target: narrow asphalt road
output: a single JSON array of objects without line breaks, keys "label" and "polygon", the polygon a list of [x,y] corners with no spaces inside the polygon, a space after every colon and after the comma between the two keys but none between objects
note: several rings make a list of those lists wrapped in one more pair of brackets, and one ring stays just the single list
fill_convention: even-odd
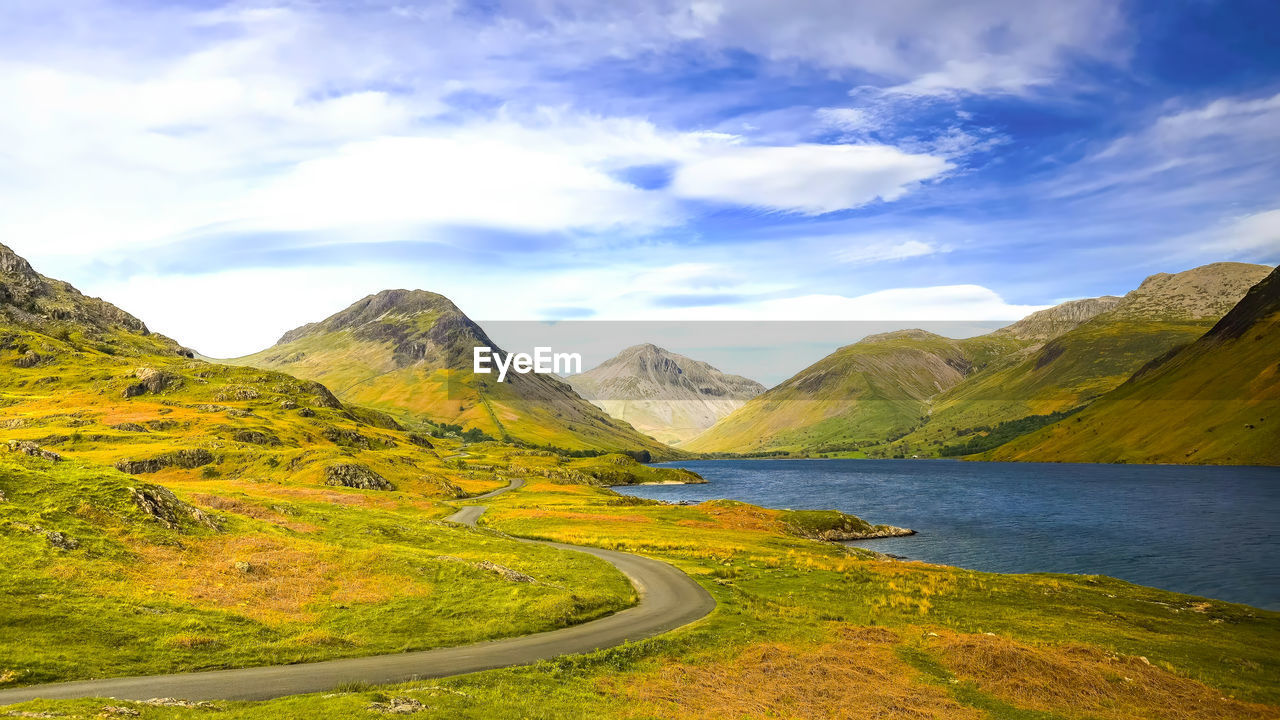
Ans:
[{"label": "narrow asphalt road", "polygon": [[[639,592],[639,603],[631,608],[582,624],[551,631],[457,647],[311,663],[165,675],[78,681],[0,690],[0,706],[39,698],[54,699],[97,697],[136,700],[170,697],[192,700],[265,700],[288,695],[328,691],[343,683],[360,682],[382,684],[463,674],[477,671],[528,664],[566,654],[584,653],[666,633],[706,616],[715,606],[714,598],[685,574],[667,563],[627,553],[546,541],[522,540],[594,555],[612,564],[627,576]],[[487,508],[467,505],[446,520],[473,526]],[[520,487],[524,482],[516,478],[508,487],[469,499],[489,498]]]}]

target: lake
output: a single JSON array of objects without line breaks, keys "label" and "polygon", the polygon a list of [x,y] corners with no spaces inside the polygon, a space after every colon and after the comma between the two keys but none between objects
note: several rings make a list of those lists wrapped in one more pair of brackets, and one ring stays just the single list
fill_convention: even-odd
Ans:
[{"label": "lake", "polygon": [[1109,575],[1140,584],[1280,611],[1280,468],[1066,464],[987,463],[952,460],[708,460],[664,464],[694,470],[709,481],[706,485],[646,486],[615,488],[627,494],[669,501],[728,498],[776,508],[842,510],[868,520],[916,529],[917,536],[853,542],[873,550],[908,558],[994,572],[1055,572]]}]

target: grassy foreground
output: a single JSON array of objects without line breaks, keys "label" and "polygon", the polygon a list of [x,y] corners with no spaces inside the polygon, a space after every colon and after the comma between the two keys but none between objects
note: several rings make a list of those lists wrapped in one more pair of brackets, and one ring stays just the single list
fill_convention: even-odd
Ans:
[{"label": "grassy foreground", "polygon": [[118,713],[150,718],[326,718],[381,717],[392,707],[423,717],[476,718],[644,717],[939,718],[1280,718],[1280,614],[1156,590],[1098,576],[1003,575],[880,559],[844,546],[796,538],[780,512],[725,501],[678,507],[618,496],[609,490],[530,473],[525,488],[494,499],[471,541],[500,543],[502,533],[602,546],[659,557],[685,570],[715,596],[719,607],[707,618],[687,628],[646,641],[527,667],[382,688],[346,687],[327,693],[260,703],[215,702],[205,706],[179,707],[100,700],[26,703],[8,710],[86,717]]}]

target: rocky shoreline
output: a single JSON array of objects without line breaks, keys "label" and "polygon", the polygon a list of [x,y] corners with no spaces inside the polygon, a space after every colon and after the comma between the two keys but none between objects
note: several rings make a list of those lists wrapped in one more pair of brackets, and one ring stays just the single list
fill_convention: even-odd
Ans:
[{"label": "rocky shoreline", "polygon": [[917,531],[911,529],[887,525],[877,525],[868,530],[836,529],[821,530],[806,533],[802,536],[813,539],[836,542],[911,536],[917,534]]}]

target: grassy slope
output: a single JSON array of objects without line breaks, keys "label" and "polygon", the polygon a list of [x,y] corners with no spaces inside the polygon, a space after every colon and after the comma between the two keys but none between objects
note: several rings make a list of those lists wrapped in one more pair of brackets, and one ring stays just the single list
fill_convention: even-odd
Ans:
[{"label": "grassy slope", "polygon": [[1014,356],[984,372],[979,372],[933,399],[929,421],[898,441],[881,448],[879,454],[935,455],[941,446],[971,436],[975,428],[1072,409],[1088,403],[1124,382],[1130,375],[1152,359],[1195,340],[1213,325],[1211,321],[1159,321],[1117,320],[1099,317],[1024,355]]},{"label": "grassy slope", "polygon": [[842,348],[754,399],[681,448],[699,452],[753,452],[775,450],[821,450],[874,443],[908,432],[922,421],[928,411],[929,398],[961,381],[967,368],[981,367],[1025,344],[1015,339],[995,336],[956,340],[917,331],[909,334],[897,333],[865,340]]},{"label": "grassy slope", "polygon": [[719,607],[705,620],[664,636],[603,651],[519,668],[382,688],[347,688],[335,694],[303,696],[262,703],[214,703],[212,708],[184,710],[106,701],[31,702],[22,710],[94,713],[107,704],[135,707],[147,718],[326,718],[377,717],[368,707],[395,697],[423,702],[423,717],[473,718],[754,717],[1112,718],[1201,720],[1280,717],[1280,614],[1140,587],[1099,576],[1001,575],[864,557],[839,545],[802,540],[786,533],[780,513],[733,502],[680,507],[617,496],[607,490],[534,479],[524,489],[492,500],[482,525],[515,534],[616,548],[662,558],[686,570],[715,596]]},{"label": "grassy slope", "polygon": [[[660,481],[686,477],[683,473],[639,466],[623,456],[571,460],[494,444],[503,463],[475,464],[457,439],[433,439],[431,448],[378,413],[336,403],[322,386],[274,372],[209,364],[166,353],[170,345],[115,330],[82,343],[74,332],[58,339],[23,327],[0,323],[0,473],[0,561],[6,569],[0,594],[0,684],[16,684],[94,676],[163,672],[320,659],[463,643],[563,626],[626,606],[635,599],[630,584],[608,565],[589,557],[526,545],[441,523],[455,495],[500,487],[511,477],[555,464],[569,481],[592,481],[605,470],[623,481]],[[142,512],[129,490],[153,484],[172,489],[180,500],[219,519],[221,530],[185,522],[171,529]],[[327,486],[326,467],[337,464],[361,464],[396,485],[392,492]],[[129,476],[111,467],[117,462],[153,459],[192,449],[208,451],[211,463]],[[166,386],[127,398],[124,389],[137,383],[141,366],[165,374]],[[539,579],[535,584],[511,583],[473,563],[488,559]],[[5,449],[7,442],[32,442],[65,458],[60,463]],[[32,368],[13,366],[35,347],[44,358]],[[49,540],[54,531],[71,537],[78,545],[62,550]]]},{"label": "grassy slope", "polygon": [[1056,460],[1072,462],[1136,462],[1280,465],[1280,372],[1280,280],[1274,272],[1207,334],[1189,347],[1117,388],[1077,415],[999,447],[984,458],[999,460]]},{"label": "grassy slope", "polygon": [[[357,335],[349,329],[302,336],[252,355],[227,361],[234,364],[274,369],[321,382],[332,388],[339,398],[397,415],[478,428],[492,436],[537,445],[573,449],[618,450],[649,450],[654,457],[673,458],[676,452],[577,397],[567,385],[545,377],[510,374],[506,382],[498,383],[495,375],[472,374],[470,345],[458,354],[459,361],[418,362],[406,365],[395,360],[395,341]],[[398,318],[391,322],[412,325],[411,332],[426,333],[438,317],[425,313],[412,318]]]}]

